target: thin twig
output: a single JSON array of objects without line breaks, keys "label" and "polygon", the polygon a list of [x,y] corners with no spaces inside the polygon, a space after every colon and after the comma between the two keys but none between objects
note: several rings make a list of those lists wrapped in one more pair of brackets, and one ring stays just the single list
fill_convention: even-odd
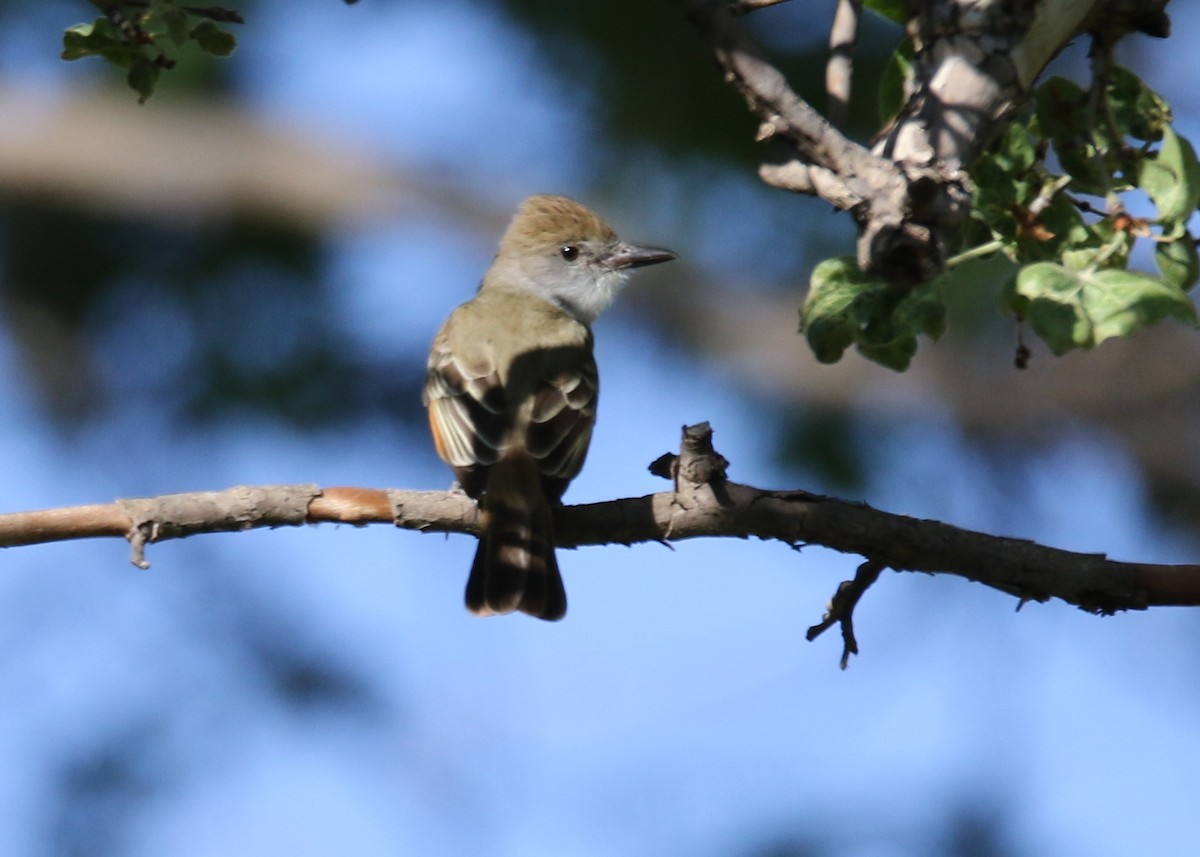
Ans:
[{"label": "thin twig", "polygon": [[862,6],[862,0],[839,0],[830,33],[830,54],[826,69],[827,113],[829,120],[834,127],[841,129],[845,127],[851,93],[853,64],[853,58]]},{"label": "thin twig", "polygon": [[1066,197],[1068,201],[1082,212],[1099,216],[1103,218],[1109,216],[1109,212],[1096,207],[1086,200],[1067,194]]},{"label": "thin twig", "polygon": [[736,87],[761,122],[757,139],[763,141],[773,138],[789,145],[793,151],[787,161],[774,156],[760,168],[760,178],[774,185],[816,194],[839,208],[851,211],[860,226],[855,255],[859,266],[896,284],[909,286],[929,279],[941,272],[948,235],[958,229],[968,209],[969,193],[959,166],[930,162],[928,147],[910,147],[911,136],[904,136],[907,155],[897,158],[893,147],[870,149],[849,139],[792,89],[783,74],[763,54],[722,0],[680,0],[691,22],[710,40],[727,81]]},{"label": "thin twig", "polygon": [[833,596],[823,617],[822,622],[809,628],[806,634],[807,640],[812,641],[835,623],[840,624],[843,638],[843,651],[840,663],[841,669],[846,670],[851,655],[859,652],[858,646],[853,627],[853,611],[867,590],[876,582],[886,565],[875,560],[867,560],[859,566],[853,580],[842,582]]},{"label": "thin twig", "polygon": [[1056,197],[1070,184],[1072,177],[1068,175],[1064,175],[1046,183],[1040,189],[1037,197],[1029,204],[1027,211],[1033,217],[1039,217],[1053,202]]},{"label": "thin twig", "polygon": [[907,178],[891,159],[883,157],[848,139],[793,90],[781,72],[769,62],[724,5],[710,0],[681,0],[691,22],[713,42],[715,55],[729,82],[737,88],[749,106],[762,120],[758,135],[760,141],[775,138],[788,142],[794,150],[793,160],[774,159],[759,171],[764,179],[778,184],[817,194],[833,204],[868,218],[894,209],[897,218],[906,198]]},{"label": "thin twig", "polygon": [[989,256],[1004,249],[1006,245],[1003,239],[994,239],[966,250],[948,259],[945,264],[946,269],[949,270],[973,259]]},{"label": "thin twig", "polygon": [[1093,149],[1092,160],[1103,188],[1109,209],[1120,206],[1119,198],[1111,190],[1111,172],[1107,164],[1106,153],[1096,133],[1098,121],[1102,121],[1110,139],[1109,145],[1119,152],[1124,143],[1113,117],[1107,90],[1113,62],[1111,43],[1094,34],[1089,56],[1092,77],[1086,112],[1086,127]]}]

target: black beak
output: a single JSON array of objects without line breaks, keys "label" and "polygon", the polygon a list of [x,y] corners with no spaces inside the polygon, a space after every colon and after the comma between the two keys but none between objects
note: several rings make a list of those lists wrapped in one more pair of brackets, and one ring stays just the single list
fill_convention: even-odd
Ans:
[{"label": "black beak", "polygon": [[608,259],[608,264],[615,269],[634,268],[643,267],[673,260],[678,258],[674,252],[661,248],[645,247],[628,244],[621,242],[614,250]]}]

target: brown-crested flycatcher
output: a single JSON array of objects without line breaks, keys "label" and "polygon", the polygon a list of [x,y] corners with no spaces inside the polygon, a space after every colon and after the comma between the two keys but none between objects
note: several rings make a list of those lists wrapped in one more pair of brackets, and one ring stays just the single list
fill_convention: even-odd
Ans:
[{"label": "brown-crested flycatcher", "polygon": [[524,200],[500,242],[498,252],[475,297],[453,312],[433,341],[423,395],[437,452],[453,469],[463,490],[481,504],[481,537],[466,589],[466,607],[478,615],[506,614],[516,610],[547,620],[559,620],[566,613],[566,597],[555,556],[551,509],[583,466],[595,419],[599,386],[590,325],[614,298],[631,269],[677,258],[671,251],[624,243],[600,217],[576,201],[558,195],[537,195]]}]

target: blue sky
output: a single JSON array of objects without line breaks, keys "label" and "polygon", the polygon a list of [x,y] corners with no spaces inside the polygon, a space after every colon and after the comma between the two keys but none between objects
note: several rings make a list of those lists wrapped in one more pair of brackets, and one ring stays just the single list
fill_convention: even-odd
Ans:
[{"label": "blue sky", "polygon": [[[123,542],[92,541],[5,551],[0,597],[0,854],[49,854],[65,824],[110,831],[107,854],[256,854],[743,855],[790,837],[851,857],[930,853],[950,814],[964,807],[1003,819],[1006,842],[1016,853],[1060,857],[1189,852],[1196,840],[1195,798],[1200,788],[1194,613],[1167,609],[1100,620],[1058,603],[1015,610],[1011,598],[956,579],[887,573],[859,608],[857,627],[863,654],[841,673],[836,632],[809,644],[803,634],[856,561],[821,549],[725,540],[561,552],[572,612],[563,623],[473,619],[460,606],[472,540],[370,528],[322,527],[206,537],[151,547],[149,572],[131,568]],[[268,4],[270,25],[243,33],[248,103],[276,121],[349,139],[429,181],[476,188],[496,206],[545,189],[581,195],[592,183],[587,100],[549,85],[533,46],[481,4]],[[306,437],[269,425],[237,425],[184,437],[137,415],[68,441],[47,428],[10,346],[1,342],[0,393],[1,508],[15,510],[250,483],[287,481],[440,489],[450,480],[425,437],[378,424]],[[933,417],[917,429],[883,428],[870,464],[869,501],[890,510],[1141,561],[1194,561],[1194,545],[1154,521],[1131,463],[1112,441],[1073,430],[1028,459],[1017,508],[989,480],[990,467],[950,422]],[[567,494],[576,503],[662,490],[645,465],[675,444],[681,424],[708,419],[738,481],[777,487],[781,473],[765,452],[772,433],[720,371],[663,346],[631,313],[613,312],[596,329],[605,397],[588,467]],[[423,350],[444,314],[471,294],[496,238],[400,219],[346,227],[334,242],[343,321],[363,350],[404,360]],[[306,653],[354,679],[348,702],[297,710],[265,693],[260,666],[238,645],[251,625],[256,639]],[[701,234],[669,234],[650,203],[605,211],[624,234],[670,243],[700,266],[755,265],[753,238],[701,225]],[[121,790],[82,802],[94,812],[63,817],[62,775],[113,746],[138,748]],[[36,70],[42,86],[75,86],[73,74]],[[1162,46],[1164,68],[1188,48],[1180,35]],[[880,375],[902,395],[916,395],[903,378]],[[1193,13],[1177,10],[1176,33],[1185,34]],[[491,132],[463,133],[463,116]],[[1196,105],[1181,91],[1177,113]]]}]

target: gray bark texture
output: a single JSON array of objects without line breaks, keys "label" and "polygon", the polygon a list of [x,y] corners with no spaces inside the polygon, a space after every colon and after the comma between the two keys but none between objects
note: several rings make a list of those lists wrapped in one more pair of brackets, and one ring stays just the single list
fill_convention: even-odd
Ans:
[{"label": "gray bark texture", "polygon": [[712,41],[719,64],[762,120],[759,139],[775,138],[788,144],[786,154],[773,156],[759,171],[767,184],[818,196],[854,215],[860,228],[856,254],[860,266],[899,286],[927,281],[940,273],[971,209],[970,166],[1028,99],[1035,82],[1049,61],[1073,40],[1086,34],[1107,45],[1136,30],[1164,37],[1170,27],[1162,0],[910,0],[908,31],[916,51],[902,109],[869,149],[846,138],[791,89],[740,26],[737,9],[724,0],[683,0],[690,19]]}]

